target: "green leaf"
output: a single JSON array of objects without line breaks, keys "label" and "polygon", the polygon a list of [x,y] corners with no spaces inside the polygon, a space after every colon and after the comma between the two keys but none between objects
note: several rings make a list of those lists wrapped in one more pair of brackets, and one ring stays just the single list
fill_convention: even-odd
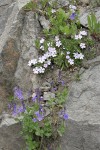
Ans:
[{"label": "green leaf", "polygon": [[38,39],[35,41],[35,45],[38,50],[40,47],[40,41]]},{"label": "green leaf", "polygon": [[65,126],[63,122],[58,129],[57,131],[60,136],[62,136],[63,135],[65,131]]}]

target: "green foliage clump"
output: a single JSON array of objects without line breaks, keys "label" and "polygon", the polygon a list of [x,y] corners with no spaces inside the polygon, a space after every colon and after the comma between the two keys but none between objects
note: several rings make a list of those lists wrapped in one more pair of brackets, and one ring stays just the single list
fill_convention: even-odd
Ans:
[{"label": "green foliage clump", "polygon": [[[83,30],[81,26],[78,18],[79,14],[78,10],[76,6],[72,5],[61,7],[57,7],[57,2],[53,1],[43,0],[40,3],[41,7],[41,11],[37,11],[38,14],[41,15],[50,23],[48,23],[48,27],[43,29],[41,33],[42,37],[38,38],[35,43],[36,43],[36,48],[38,49],[39,53],[39,58],[34,60],[35,59],[30,60],[28,64],[28,65],[33,67],[33,73],[37,74],[42,73],[44,73],[46,69],[47,68],[51,65],[53,65],[55,64],[58,68],[63,69],[65,69],[69,67],[70,66],[76,65],[80,65],[84,57],[83,50],[86,49],[88,43],[86,39],[87,33],[85,30]],[[37,10],[40,9],[40,7],[37,7]]]},{"label": "green foliage clump", "polygon": [[37,6],[37,2],[33,0],[34,1],[31,1],[24,6],[24,10],[29,11],[31,11],[36,10]]},{"label": "green foliage clump", "polygon": [[[40,99],[38,95],[35,100],[35,97],[34,100],[33,106],[29,107],[28,105],[26,109],[26,110],[23,114],[23,116],[21,120],[22,122],[22,133],[26,141],[28,148],[28,150],[39,150],[44,149],[48,146],[47,145],[46,141],[51,139],[55,140],[58,136],[62,136],[65,130],[65,121],[63,121],[68,119],[67,116],[63,107],[65,101],[69,90],[65,89],[61,92],[63,93],[57,93],[55,98],[51,98],[51,99],[47,101],[46,105],[42,106],[42,101],[38,100]],[[65,118],[64,116],[65,115]]]},{"label": "green foliage clump", "polygon": [[91,13],[88,17],[88,27],[90,31],[92,36],[95,38],[100,38],[100,24],[99,20],[98,22],[94,13]]}]

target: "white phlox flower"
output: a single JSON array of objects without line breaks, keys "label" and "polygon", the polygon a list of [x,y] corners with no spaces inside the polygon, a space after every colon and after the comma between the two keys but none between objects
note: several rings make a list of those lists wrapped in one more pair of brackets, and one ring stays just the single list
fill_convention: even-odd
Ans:
[{"label": "white phlox flower", "polygon": [[66,59],[70,59],[70,56],[68,55],[66,55]]},{"label": "white phlox flower", "polygon": [[80,33],[78,34],[85,36],[87,36],[87,32],[85,31],[80,31]]},{"label": "white phlox flower", "polygon": [[80,59],[80,54],[78,53],[73,53],[74,55],[75,60],[76,59]]},{"label": "white phlox flower", "polygon": [[79,35],[75,35],[75,39],[78,40],[78,39],[82,39],[82,35],[80,33]]},{"label": "white phlox flower", "polygon": [[51,55],[49,51],[47,51],[44,55],[47,60],[49,57],[51,57]]},{"label": "white phlox flower", "polygon": [[46,58],[43,56],[41,58],[40,56],[38,62],[41,63],[43,63],[44,62]]},{"label": "white phlox flower", "polygon": [[62,45],[61,41],[56,41],[56,46],[59,47]]},{"label": "white phlox flower", "polygon": [[74,58],[77,59],[83,59],[84,57],[85,56],[81,53],[72,53],[74,54]]},{"label": "white phlox flower", "polygon": [[70,53],[68,50],[67,52],[66,52],[68,56]]},{"label": "white phlox flower", "polygon": [[74,60],[70,58],[68,61],[68,64],[69,62],[71,66],[72,65],[74,64]]},{"label": "white phlox flower", "polygon": [[59,36],[55,36],[55,41],[59,41]]},{"label": "white phlox flower", "polygon": [[47,63],[49,66],[51,64],[51,60],[48,60]]},{"label": "white phlox flower", "polygon": [[52,57],[56,57],[57,55],[56,49],[53,47],[49,47],[48,50],[49,55]]},{"label": "white phlox flower", "polygon": [[87,48],[86,47],[85,43],[80,43],[80,45],[81,49]]},{"label": "white phlox flower", "polygon": [[45,68],[49,67],[47,66],[49,65],[45,63],[43,66]]},{"label": "white phlox flower", "polygon": [[52,9],[51,12],[54,13],[57,11],[54,9]]},{"label": "white phlox flower", "polygon": [[45,69],[46,68],[40,67],[38,69],[39,74],[40,73],[44,73]]},{"label": "white phlox flower", "polygon": [[48,51],[51,52],[56,51],[56,49],[52,47],[48,47]]},{"label": "white phlox flower", "polygon": [[33,68],[33,72],[34,74],[38,74],[38,67],[34,67],[36,68]]},{"label": "white phlox flower", "polygon": [[70,5],[69,8],[72,9],[76,10],[76,6],[72,5]]},{"label": "white phlox flower", "polygon": [[33,73],[36,74],[40,73],[44,73],[45,69],[46,68],[40,67],[36,67],[33,69]]},{"label": "white phlox flower", "polygon": [[28,66],[31,66],[32,64],[30,60],[28,63]]},{"label": "white phlox flower", "polygon": [[57,55],[56,51],[54,52],[49,52],[50,56],[52,57],[56,57]]},{"label": "white phlox flower", "polygon": [[51,47],[49,47],[48,50],[49,56],[54,57],[56,57],[57,53],[55,48]]},{"label": "white phlox flower", "polygon": [[80,59],[83,59],[84,57],[85,56],[81,53],[78,55],[80,55]]},{"label": "white phlox flower", "polygon": [[41,44],[40,49],[44,51],[44,46],[42,45]]},{"label": "white phlox flower", "polygon": [[44,54],[45,60],[47,59],[51,56],[49,52],[47,52]]},{"label": "white phlox flower", "polygon": [[43,41],[45,41],[42,37],[40,41],[41,44],[45,42]]},{"label": "white phlox flower", "polygon": [[28,62],[28,66],[31,66],[37,64],[37,59],[33,59]]},{"label": "white phlox flower", "polygon": [[32,59],[31,62],[33,65],[37,64],[37,59]]},{"label": "white phlox flower", "polygon": [[74,13],[77,8],[75,7],[77,6],[71,5],[69,7],[72,12]]}]

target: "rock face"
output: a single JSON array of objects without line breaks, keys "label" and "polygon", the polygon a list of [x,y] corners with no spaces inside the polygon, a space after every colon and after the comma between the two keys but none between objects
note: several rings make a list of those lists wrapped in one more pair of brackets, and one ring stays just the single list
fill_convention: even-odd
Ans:
[{"label": "rock face", "polygon": [[83,74],[82,74],[80,78],[81,80],[78,82],[73,82],[70,88],[68,99],[66,105],[66,110],[69,116],[69,119],[67,123],[67,127],[65,135],[63,138],[63,150],[99,150],[100,148],[100,56],[91,61],[89,61],[89,65],[90,65],[89,69],[85,70]]},{"label": "rock face", "polygon": [[0,0],[0,36],[4,30],[5,26],[6,23],[8,18],[12,11],[13,5],[10,4],[15,1],[10,0],[9,1],[5,0],[1,1],[3,0]]},{"label": "rock face", "polygon": [[1,117],[0,115],[0,150],[16,150],[20,149],[19,150],[23,149],[25,150],[25,146],[26,146],[24,141],[20,133],[21,129],[21,127],[20,123],[17,123],[13,117],[9,115],[4,113],[4,115],[3,113]]},{"label": "rock face", "polygon": [[[7,99],[6,97],[10,94],[14,86],[20,86],[23,90],[24,91],[25,89],[25,93],[29,91],[29,90],[33,88],[33,89],[37,87],[38,81],[37,77],[34,74],[33,76],[32,69],[30,73],[30,67],[27,66],[29,59],[33,57],[37,57],[37,52],[34,46],[35,46],[35,40],[37,36],[41,29],[39,22],[37,17],[36,19],[34,12],[24,12],[23,7],[31,0],[25,0],[11,1],[13,0],[8,1],[6,0],[2,1],[0,0],[0,13],[1,11],[0,15],[0,52],[0,89],[0,101],[2,104],[2,106],[0,106],[0,114],[4,108],[5,108]],[[27,98],[27,97],[24,93],[25,98]],[[2,9],[5,8],[4,10]]]},{"label": "rock face", "polygon": [[[88,23],[87,18],[88,15],[90,15],[91,11],[90,9],[86,9],[88,10],[84,9],[84,10],[80,9],[80,22],[83,26],[87,27]],[[100,7],[99,7],[92,9],[92,12],[94,12],[96,17],[99,22],[100,20]]]},{"label": "rock face", "polygon": [[[20,47],[21,51],[20,56],[18,63],[18,64],[15,74],[15,80],[16,84],[20,86],[24,91],[25,89],[25,93],[29,91],[29,90],[33,88],[34,89],[36,88],[39,83],[38,84],[38,80],[36,76],[36,75],[33,74],[32,71],[28,65],[27,65],[29,60],[33,58],[37,58],[38,57],[38,53],[35,48],[35,41],[39,32],[40,32],[40,28],[41,30],[38,20],[38,18],[35,18],[35,16],[34,12],[27,12],[24,17],[24,22],[22,30],[22,33],[20,39]],[[33,82],[33,86],[32,84]]]},{"label": "rock face", "polygon": [[[32,56],[35,57],[37,56],[37,52],[34,46],[35,39],[37,38],[37,35],[41,28],[40,27],[38,20],[35,16],[33,12],[24,12],[22,8],[23,6],[27,4],[30,0],[0,0],[0,115],[4,110],[7,106],[9,93],[11,96],[11,92],[14,86],[18,85],[19,86],[23,89],[28,92],[29,88],[35,88],[37,85],[37,77],[33,75],[32,70],[30,74],[30,67],[26,66],[29,60]],[[9,119],[7,119],[7,123],[6,124],[2,124],[2,118],[0,118],[0,150],[18,150],[25,149],[25,144],[21,137],[20,133],[21,127],[19,124],[13,124],[10,119],[10,126],[8,122]],[[26,94],[25,96],[24,94],[25,98],[27,98]]]},{"label": "rock face", "polygon": [[0,129],[0,150],[19,150],[24,149],[25,150],[25,144],[20,134],[21,126],[18,124],[14,124],[14,125],[7,127],[5,126],[1,128],[3,129]]},{"label": "rock face", "polygon": [[[38,57],[38,53],[35,48],[35,40],[38,36],[42,25],[44,28],[49,27],[49,23],[43,22],[43,16],[38,18],[34,12],[25,12],[22,8],[31,0],[0,0],[0,115],[7,104],[7,98],[11,92],[14,86],[17,85],[21,87],[24,92],[25,99],[27,99],[27,93],[30,89],[34,89],[40,85],[40,81],[39,77],[33,74],[31,69],[26,65],[30,59]],[[69,119],[67,123],[67,130],[64,137],[62,139],[63,146],[62,150],[100,150],[100,100],[99,102],[100,96],[99,92],[100,90],[100,56],[88,65],[93,65],[81,75],[81,81],[72,83],[72,88],[71,86],[70,91],[67,104],[66,103],[67,110],[68,116],[69,114]],[[24,147],[25,145],[23,140],[19,133],[21,128],[20,125],[15,123],[12,118],[6,117],[5,123],[0,117],[0,150],[18,150],[25,149]],[[81,14],[80,19],[82,25],[87,27],[87,16],[90,11],[85,11],[87,12]],[[68,5],[70,1],[62,0],[58,0],[58,7],[62,5],[63,6]],[[46,93],[50,87],[45,88],[44,86],[42,87],[45,92],[45,99],[47,100],[49,95],[52,93]],[[99,8],[95,10],[98,21],[100,18],[100,10]],[[88,4],[88,0],[84,1]]]}]

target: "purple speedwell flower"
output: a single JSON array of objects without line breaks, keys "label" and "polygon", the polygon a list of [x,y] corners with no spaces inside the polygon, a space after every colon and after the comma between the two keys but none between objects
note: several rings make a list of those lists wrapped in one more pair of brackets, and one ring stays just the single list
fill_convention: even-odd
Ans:
[{"label": "purple speedwell flower", "polygon": [[36,120],[38,119],[34,118],[32,120],[34,123],[38,121]]},{"label": "purple speedwell flower", "polygon": [[23,107],[24,106],[16,106],[13,110],[13,116],[17,116],[19,114],[26,111],[25,110]]},{"label": "purple speedwell flower", "polygon": [[63,117],[64,120],[68,120],[68,114],[64,114]]},{"label": "purple speedwell flower", "polygon": [[38,121],[42,121],[44,117],[43,116],[38,110],[36,113],[35,111],[35,114],[37,118]]},{"label": "purple speedwell flower", "polygon": [[23,112],[25,112],[26,108],[24,101],[22,101]]},{"label": "purple speedwell flower", "polygon": [[23,112],[25,112],[26,108],[24,101],[22,101],[22,105],[21,106],[17,106],[15,102],[12,106],[13,110],[13,113],[12,111],[13,116],[17,116],[19,114]]},{"label": "purple speedwell flower", "polygon": [[68,114],[65,113],[65,110],[63,110],[59,112],[59,117],[63,118],[64,120],[68,120]]},{"label": "purple speedwell flower", "polygon": [[39,114],[37,117],[38,121],[42,121],[43,119],[43,115]]},{"label": "purple speedwell flower", "polygon": [[13,106],[13,113],[16,113],[16,109],[17,109],[16,103],[14,103]]},{"label": "purple speedwell flower", "polygon": [[16,113],[18,114],[24,112],[26,110],[22,107],[24,106],[21,106],[17,108],[17,112]]},{"label": "purple speedwell flower", "polygon": [[8,109],[11,109],[12,108],[12,104],[10,102],[8,105]]},{"label": "purple speedwell flower", "polygon": [[32,96],[32,101],[35,102],[37,98],[37,96],[36,94],[33,98]]},{"label": "purple speedwell flower", "polygon": [[41,92],[39,88],[38,87],[35,91],[37,98],[38,103],[40,100],[41,102]]},{"label": "purple speedwell flower", "polygon": [[74,20],[76,16],[75,12],[74,14],[73,12],[70,17],[71,20]]},{"label": "purple speedwell flower", "polygon": [[14,90],[14,96],[21,100],[25,99],[24,98],[22,92],[22,91],[19,87],[15,87]]}]

